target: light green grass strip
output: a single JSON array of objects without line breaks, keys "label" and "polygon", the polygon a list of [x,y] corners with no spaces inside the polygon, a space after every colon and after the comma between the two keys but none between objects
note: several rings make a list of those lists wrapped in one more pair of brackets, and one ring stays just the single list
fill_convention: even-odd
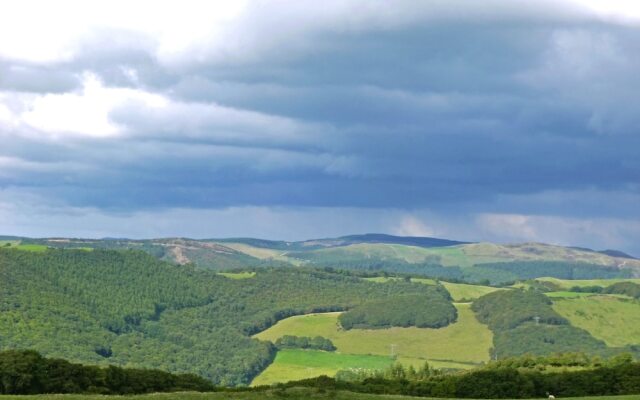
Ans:
[{"label": "light green grass strip", "polygon": [[640,344],[640,301],[622,299],[611,296],[590,296],[559,299],[554,301],[553,308],[561,315],[569,320],[572,325],[586,330],[596,338],[603,340],[607,345],[616,347],[634,344]]},{"label": "light green grass strip", "polygon": [[461,363],[478,363],[489,360],[489,349],[492,345],[492,333],[486,326],[478,322],[468,304],[455,303],[458,313],[458,322],[440,329],[420,328],[354,329],[346,331],[339,327],[338,319],[339,313],[324,313],[293,317],[282,320],[272,327],[254,336],[261,340],[273,341],[285,335],[310,336],[320,335],[331,340],[341,353],[356,354],[390,355],[393,344],[396,356],[413,359],[414,364],[420,365],[426,360],[444,360]]},{"label": "light green grass strip", "polygon": [[310,378],[323,375],[334,376],[339,370],[356,368],[373,369],[383,369],[391,365],[395,361],[390,357],[386,356],[343,354],[339,353],[310,350],[287,349],[278,351],[274,362],[252,382],[252,386],[267,385],[279,382],[284,382]]},{"label": "light green grass strip", "polygon": [[242,279],[247,279],[255,277],[256,273],[254,272],[239,272],[235,273],[225,272],[221,272],[217,274],[226,277],[230,279],[237,279],[235,280]]}]

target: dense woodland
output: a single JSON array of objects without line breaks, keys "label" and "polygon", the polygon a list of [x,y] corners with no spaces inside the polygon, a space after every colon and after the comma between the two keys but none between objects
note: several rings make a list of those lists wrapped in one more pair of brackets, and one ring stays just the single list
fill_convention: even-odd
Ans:
[{"label": "dense woodland", "polygon": [[176,266],[159,260],[143,252],[130,250],[118,251],[97,249],[93,251],[53,249],[38,253],[2,248],[0,252],[0,349],[34,349],[49,357],[58,357],[89,364],[152,368],[181,373],[194,373],[223,385],[246,385],[272,361],[277,349],[270,343],[251,339],[251,335],[269,327],[282,318],[312,312],[345,310],[370,301],[387,299],[408,294],[427,294],[431,290],[425,285],[401,281],[381,285],[346,275],[306,269],[263,269],[253,278],[241,280],[230,279],[190,266]]},{"label": "dense woodland", "polygon": [[457,309],[452,305],[450,295],[443,287],[435,286],[427,286],[427,290],[424,294],[399,296],[386,300],[378,300],[362,304],[353,308],[339,316],[339,322],[344,329],[376,329],[394,327],[408,327],[413,326],[423,328],[440,328],[455,322],[457,315]]},{"label": "dense woodland", "polygon": [[330,266],[334,268],[357,271],[374,271],[416,275],[447,280],[498,285],[512,283],[516,281],[540,277],[553,277],[563,279],[596,279],[627,278],[632,276],[630,271],[607,267],[601,265],[563,261],[516,261],[476,264],[470,267],[448,266],[443,266],[439,257],[435,256],[429,258],[423,262],[411,263],[399,258],[389,258],[367,257],[361,253],[337,252],[332,253],[316,252],[297,252],[289,255],[308,261],[310,266],[320,268]]},{"label": "dense woodland", "polygon": [[587,331],[570,325],[568,321],[553,310],[550,299],[537,290],[506,290],[490,293],[480,298],[473,303],[472,308],[480,321],[488,325],[494,334],[494,340],[493,357],[501,358],[517,356],[526,354],[541,355],[549,355],[554,353],[583,352],[607,357],[616,354],[627,351],[637,354],[637,350],[633,347],[622,349],[608,348],[605,343],[592,337]]},{"label": "dense woodland", "polygon": [[599,279],[628,278],[632,276],[630,271],[599,265],[575,262],[557,261],[515,261],[511,262],[488,263],[477,264],[473,267],[485,270],[499,271],[503,273],[502,280],[519,280],[530,279],[540,277],[553,277],[563,279]]},{"label": "dense woodland", "polygon": [[62,359],[49,359],[43,357],[35,351],[28,351],[8,350],[0,353],[0,394],[10,394],[69,393],[124,394],[134,394],[158,392],[185,391],[210,391],[215,389],[211,382],[194,374],[171,374],[165,371],[122,368],[114,366],[110,366],[102,368],[94,366],[85,366],[81,364],[74,364]]}]

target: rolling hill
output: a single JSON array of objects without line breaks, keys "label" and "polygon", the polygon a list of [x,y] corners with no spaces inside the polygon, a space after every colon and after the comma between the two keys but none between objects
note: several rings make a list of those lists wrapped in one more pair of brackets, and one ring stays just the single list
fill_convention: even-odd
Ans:
[{"label": "rolling hill", "polygon": [[[0,349],[34,349],[44,354],[90,364],[156,368],[172,372],[193,372],[216,383],[230,386],[269,383],[324,374],[334,375],[344,368],[377,368],[398,361],[416,367],[427,361],[435,368],[471,369],[494,357],[577,351],[609,358],[624,351],[638,355],[640,336],[634,327],[640,319],[640,300],[633,297],[637,289],[615,285],[639,283],[640,261],[612,253],[539,244],[504,245],[443,241],[427,238],[400,238],[383,235],[361,235],[302,242],[283,242],[252,239],[193,240],[180,238],[143,240],[113,239],[96,240],[57,238],[42,239],[4,238],[0,245]],[[433,306],[437,303],[455,307],[456,315],[433,319],[445,323],[428,328],[394,325],[342,327],[339,314],[361,308],[374,320],[394,314],[394,304],[410,309],[413,299],[437,296],[439,300],[425,305],[437,313],[448,308]],[[319,335],[333,342],[336,352],[313,350],[275,348],[275,340],[285,335],[308,337]]]},{"label": "rolling hill", "polygon": [[176,238],[141,240],[113,239],[94,240],[63,238],[49,238],[37,239],[5,237],[5,243],[17,245],[36,245],[59,248],[139,249],[163,260],[182,265],[191,263],[203,268],[215,270],[241,270],[272,267],[303,266],[352,270],[370,273],[386,272],[438,278],[474,283],[487,282],[497,284],[547,276],[562,279],[607,279],[640,277],[640,261],[624,253],[614,250],[596,251],[584,248],[558,246],[539,243],[505,244],[483,243],[468,243],[450,240],[422,237],[403,237],[379,234],[366,234],[292,242],[245,238],[215,239],[200,240]]}]

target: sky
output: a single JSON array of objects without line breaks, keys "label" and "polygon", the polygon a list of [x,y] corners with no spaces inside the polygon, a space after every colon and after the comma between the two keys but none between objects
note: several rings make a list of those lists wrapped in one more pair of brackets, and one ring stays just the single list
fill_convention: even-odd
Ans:
[{"label": "sky", "polygon": [[292,240],[371,232],[477,241],[534,242],[618,249],[640,256],[640,3],[634,0],[451,0],[195,1],[24,1],[3,3],[0,12],[0,234],[29,236],[112,237],[144,238],[178,236],[205,238],[245,236]]}]

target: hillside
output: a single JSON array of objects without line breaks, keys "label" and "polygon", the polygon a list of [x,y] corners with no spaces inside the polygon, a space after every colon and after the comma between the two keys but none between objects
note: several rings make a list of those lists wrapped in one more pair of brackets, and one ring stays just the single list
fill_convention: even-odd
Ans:
[{"label": "hillside", "polygon": [[215,239],[200,240],[177,238],[140,240],[118,239],[93,240],[89,239],[54,238],[37,239],[4,237],[4,245],[37,245],[46,247],[65,248],[139,249],[163,260],[182,265],[191,263],[203,268],[219,271],[225,270],[296,266],[304,266],[362,271],[402,273],[475,283],[487,282],[497,284],[547,276],[563,279],[608,279],[640,277],[640,261],[624,253],[614,250],[596,251],[583,248],[558,246],[539,243],[505,244],[483,243],[468,243],[451,240],[422,237],[406,237],[378,234],[366,234],[292,242],[245,238]]},{"label": "hillside", "polygon": [[557,246],[538,243],[509,244],[471,243],[424,237],[406,237],[378,234],[366,234],[292,242],[245,238],[214,239],[200,240],[177,238],[140,240],[118,239],[91,240],[87,239],[55,238],[34,239],[10,237],[3,238],[5,245],[37,245],[46,247],[71,248],[138,249],[164,260],[181,265],[192,263],[200,267],[219,271],[237,269],[300,266],[409,274],[475,283],[488,282],[496,284],[546,276],[564,279],[606,279],[640,277],[640,261],[615,250],[598,251],[582,248]]},{"label": "hillside", "polygon": [[[192,372],[222,385],[244,385],[336,374],[343,368],[377,368],[397,361],[418,367],[425,361],[440,369],[471,369],[493,357],[516,356],[527,353],[546,355],[558,352],[582,352],[608,357],[625,352],[637,354],[640,336],[634,327],[640,319],[640,305],[633,277],[636,260],[615,258],[601,253],[543,245],[517,245],[455,244],[445,247],[424,247],[394,243],[309,244],[311,250],[301,251],[302,243],[294,244],[295,252],[274,248],[287,243],[249,240],[207,241],[164,239],[144,241],[10,238],[0,248],[0,349],[34,349],[46,355],[89,364],[155,368],[172,372]],[[292,348],[278,350],[273,344],[284,335],[307,337],[321,336],[335,344],[336,352]],[[521,280],[513,286],[495,287],[486,284]],[[438,274],[450,270],[457,274],[448,281]]]},{"label": "hillside", "polygon": [[208,271],[166,263],[139,251],[118,251],[97,249],[92,251],[53,249],[38,252],[0,248],[0,348],[34,349],[46,355],[87,363],[149,367],[175,372],[193,372],[219,383],[231,385],[247,383],[270,363],[275,354],[271,344],[251,339],[250,335],[269,327],[280,319],[290,316],[312,312],[343,310],[364,302],[409,294],[428,293],[430,286],[400,281],[383,285],[348,276],[308,270],[276,269],[262,270],[249,279],[231,279]]}]

